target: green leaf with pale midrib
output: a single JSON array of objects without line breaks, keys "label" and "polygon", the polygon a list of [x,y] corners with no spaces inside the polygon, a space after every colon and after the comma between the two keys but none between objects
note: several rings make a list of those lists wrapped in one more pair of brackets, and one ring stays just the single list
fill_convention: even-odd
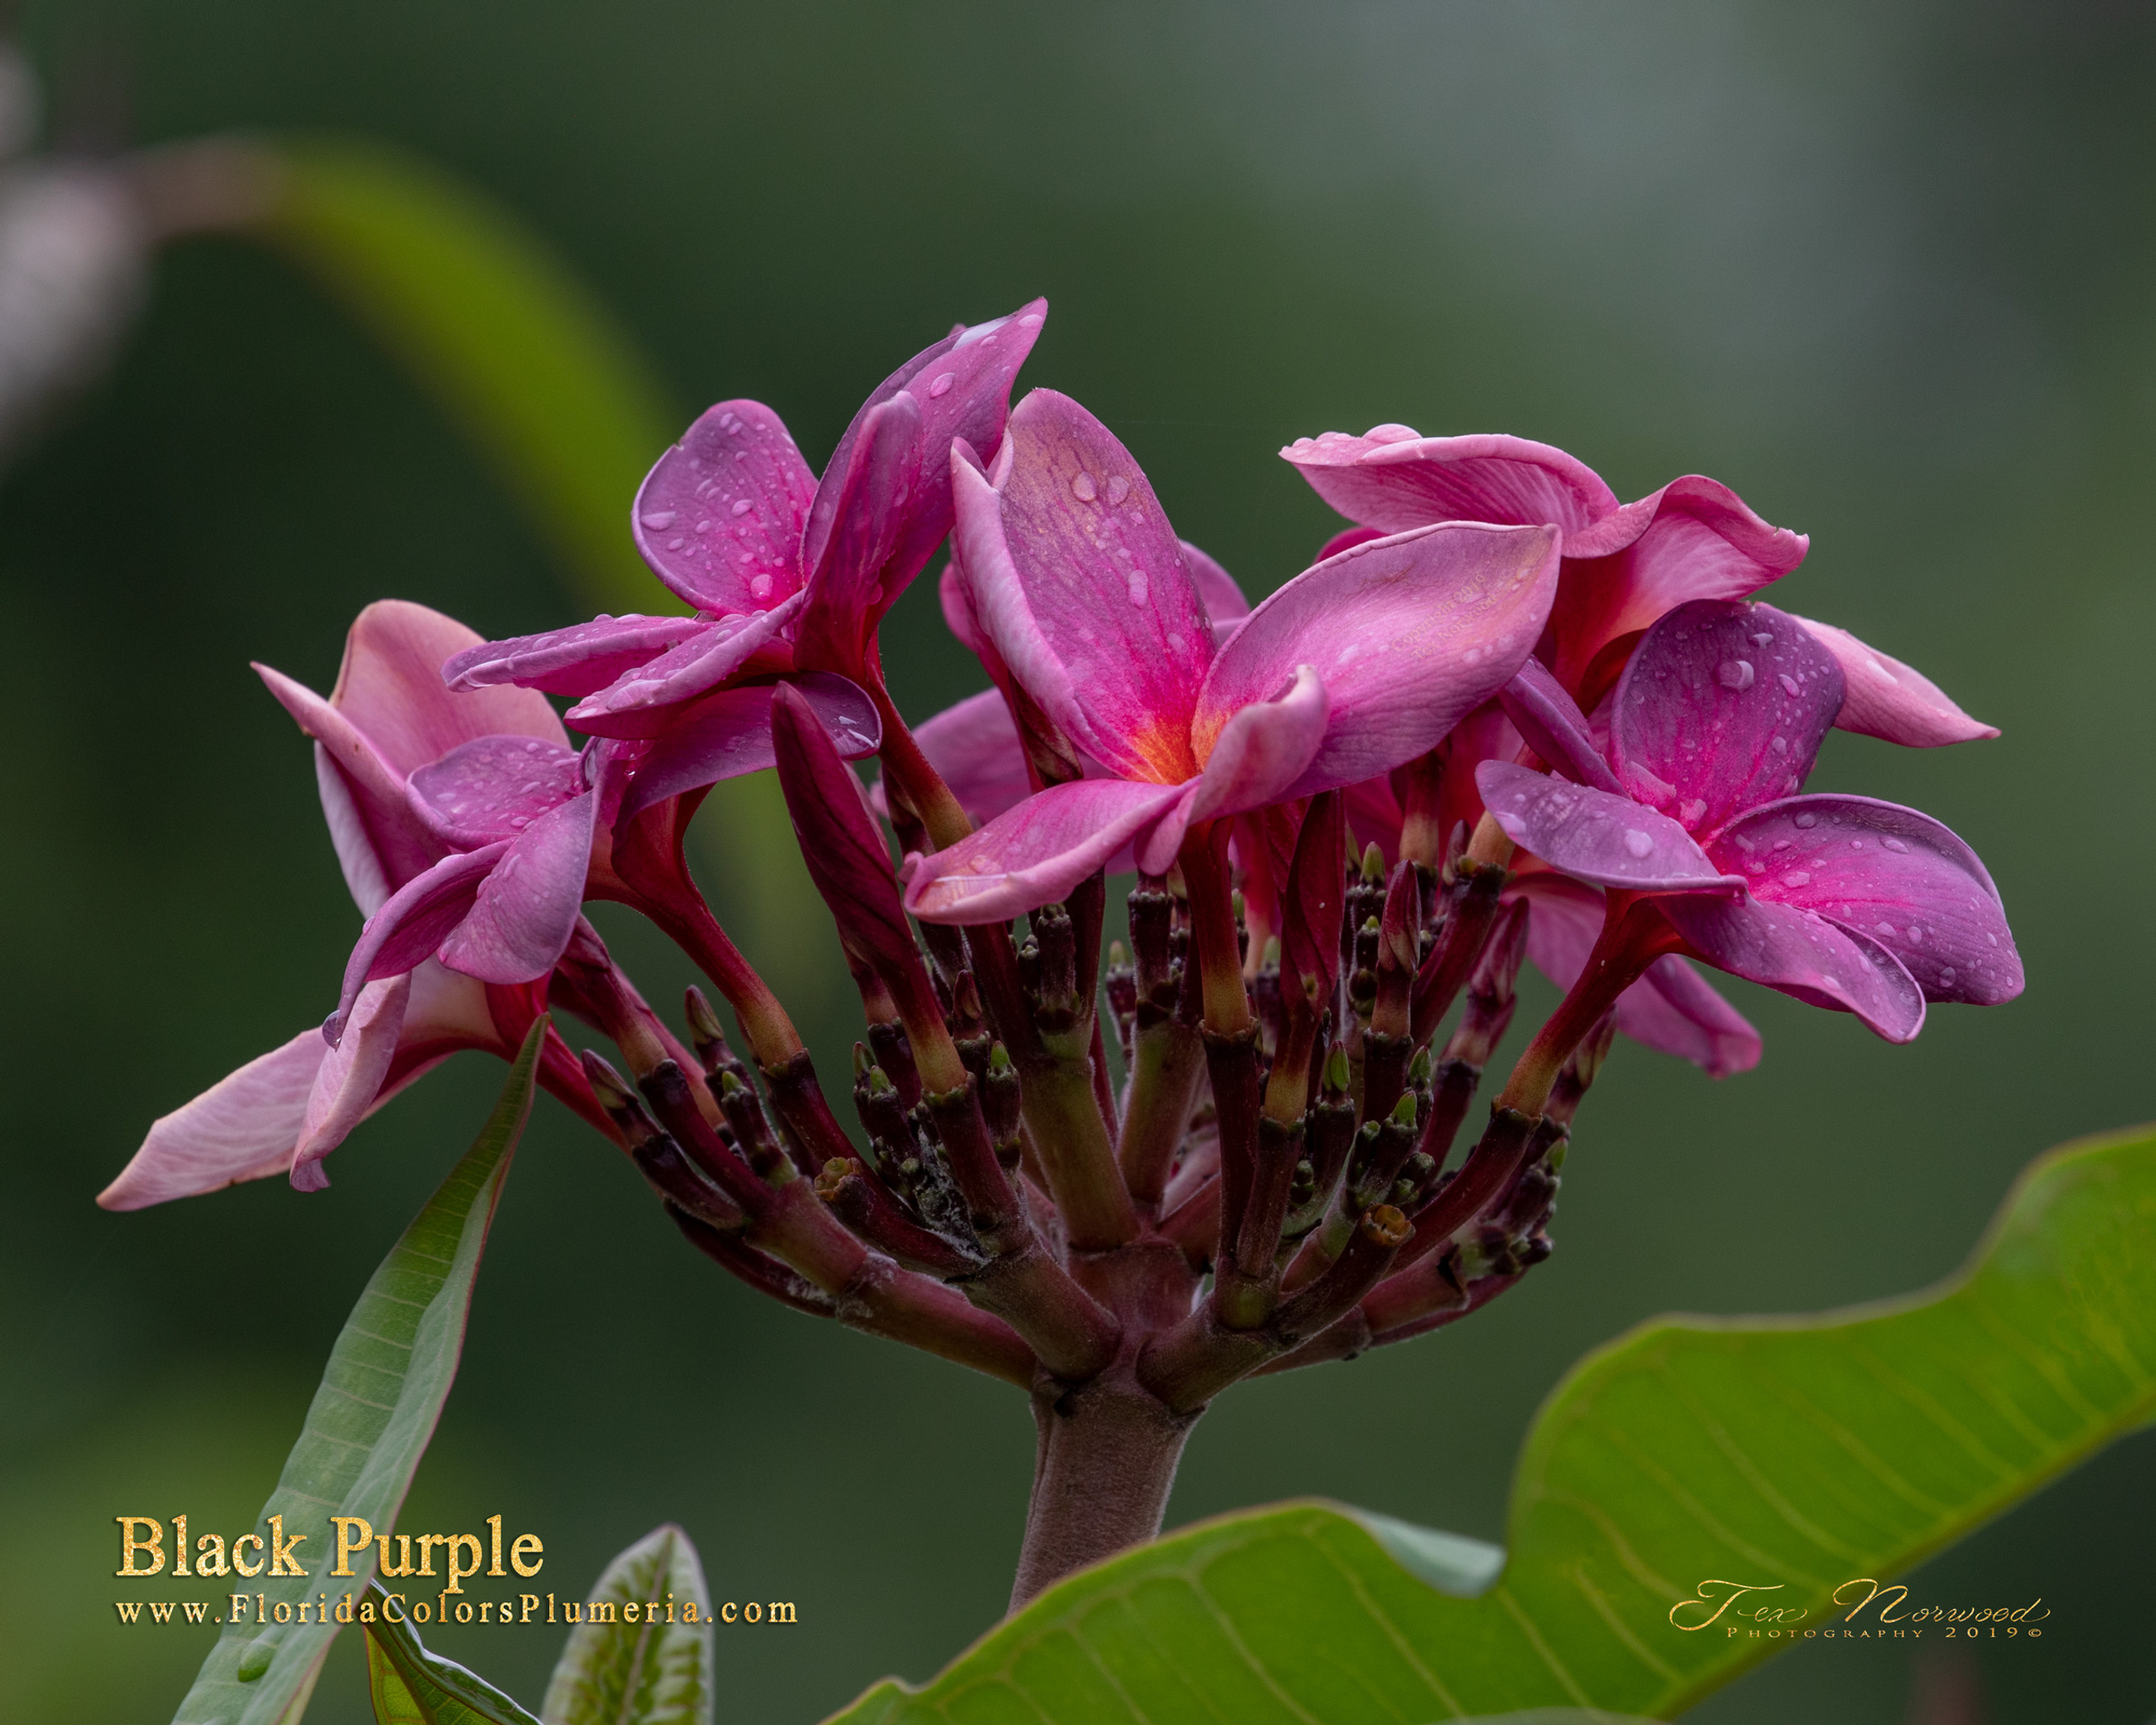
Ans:
[{"label": "green leaf with pale midrib", "polygon": [[[371,1557],[356,1564],[349,1581],[328,1576],[334,1546],[330,1514],[362,1515],[379,1531],[388,1530],[433,1432],[455,1376],[480,1257],[513,1152],[529,1114],[544,1018],[528,1034],[485,1127],[374,1273],[333,1347],[301,1433],[256,1525],[267,1539],[267,1517],[281,1513],[288,1532],[307,1536],[296,1554],[306,1577],[231,1578],[234,1585],[264,1595],[264,1610],[361,1592],[372,1567]],[[175,1717],[174,1725],[268,1725],[286,1719],[338,1631],[335,1622],[256,1626],[227,1623]],[[269,1652],[268,1669],[245,1683],[237,1672]]]},{"label": "green leaf with pale midrib", "polygon": [[552,541],[590,605],[617,610],[678,609],[637,554],[628,527],[632,499],[647,471],[678,434],[680,425],[646,363],[602,307],[544,244],[498,206],[431,166],[378,145],[348,142],[277,147],[282,188],[264,225],[395,352],[458,421]]},{"label": "green leaf with pale midrib", "polygon": [[389,1597],[376,1581],[369,1587],[368,1597],[378,1613],[365,1632],[371,1690],[379,1725],[541,1725],[536,1717],[513,1699],[465,1667],[429,1651],[408,1619],[387,1616]]},{"label": "green leaf with pale midrib", "polygon": [[[2156,1413],[2156,1137],[2144,1130],[2064,1147],[2038,1161],[2020,1181],[1966,1270],[1924,1295],[1810,1318],[1656,1320],[1587,1357],[1557,1386],[1535,1419],[1516,1476],[1509,1519],[1511,1557],[1497,1583],[1475,1597],[1447,1596],[1404,1568],[1353,1510],[1296,1503],[1203,1523],[1070,1579],[996,1629],[921,1691],[879,1684],[833,1725],[1388,1725],[1567,1705],[1666,1717],[1790,1642],[1675,1630],[1669,1610],[1708,1577],[1780,1585],[1773,1597],[1820,1625],[1838,1583],[1903,1573]],[[1470,1578],[1473,1556],[1438,1548],[1441,1573]]]},{"label": "green leaf with pale midrib", "polygon": [[680,1623],[580,1623],[571,1633],[547,1688],[542,1711],[547,1725],[712,1725],[714,1645],[708,1591],[695,1547],[681,1528],[666,1523],[616,1556],[588,1596],[588,1601],[693,1603],[702,1621],[694,1626]]}]

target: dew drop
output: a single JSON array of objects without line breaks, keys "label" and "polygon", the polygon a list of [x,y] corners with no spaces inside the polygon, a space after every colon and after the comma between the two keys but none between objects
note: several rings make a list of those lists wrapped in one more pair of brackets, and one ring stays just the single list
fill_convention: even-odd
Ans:
[{"label": "dew drop", "polygon": [[750,581],[750,592],[755,598],[760,600],[768,598],[772,590],[773,583],[771,576],[767,574],[760,574]]},{"label": "dew drop", "polygon": [[1737,660],[1722,663],[1716,672],[1718,681],[1726,687],[1734,692],[1742,692],[1752,686],[1755,677],[1754,667],[1749,660]]},{"label": "dew drop", "polygon": [[1876,931],[1882,936],[1891,939],[1896,937],[1897,933],[1896,927],[1889,921],[1881,921],[1875,924]]},{"label": "dew drop", "polygon": [[1951,985],[1955,982],[1956,973],[1953,966],[1942,967],[1940,975],[1940,981],[1942,985]]},{"label": "dew drop", "polygon": [[683,549],[686,542],[686,537],[677,537],[669,542],[667,548],[672,552],[678,552]]},{"label": "dew drop", "polygon": [[1130,483],[1128,478],[1119,475],[1110,477],[1107,485],[1107,495],[1110,505],[1119,505],[1128,495],[1130,489]]},{"label": "dew drop", "polygon": [[1142,608],[1147,604],[1150,589],[1148,578],[1143,570],[1133,569],[1127,577],[1129,597],[1133,606]]},{"label": "dew drop", "polygon": [[1792,697],[1799,697],[1801,692],[1801,686],[1794,677],[1785,672],[1779,675],[1779,681],[1787,694]]},{"label": "dew drop", "polygon": [[1769,646],[1773,644],[1774,638],[1771,633],[1758,633],[1753,634],[1752,638],[1755,644],[1762,648]]},{"label": "dew drop", "polygon": [[1809,884],[1811,877],[1808,872],[1800,870],[1791,872],[1784,877],[1784,884],[1791,887],[1801,887]]},{"label": "dew drop", "polygon": [[1818,816],[1810,812],[1797,814],[1793,819],[1793,824],[1800,829],[1810,829],[1816,825]]},{"label": "dew drop", "polygon": [[947,371],[937,376],[929,386],[928,393],[931,398],[940,398],[949,391],[955,381],[955,373]]},{"label": "dew drop", "polygon": [[1695,824],[1704,817],[1707,806],[1704,799],[1686,800],[1680,804],[1678,812],[1679,820],[1688,827]]},{"label": "dew drop", "polygon": [[1897,854],[1907,854],[1908,847],[1905,843],[1896,838],[1889,836],[1882,839],[1881,842],[1884,848]]},{"label": "dew drop", "polygon": [[732,506],[730,513],[736,518],[749,512],[753,506],[750,499],[744,498],[736,501]]},{"label": "dew drop", "polygon": [[1643,859],[1651,855],[1654,848],[1653,840],[1646,833],[1637,830],[1627,829],[1623,835],[1623,844],[1628,853],[1636,859]]},{"label": "dew drop", "polygon": [[1092,502],[1097,494],[1095,482],[1090,474],[1081,470],[1070,480],[1070,489],[1074,495],[1081,502]]},{"label": "dew drop", "polygon": [[1787,754],[1789,745],[1786,739],[1778,734],[1771,739],[1771,748],[1776,754]]},{"label": "dew drop", "polygon": [[642,517],[643,526],[655,531],[663,531],[672,526],[676,518],[675,512],[669,510],[652,513]]}]

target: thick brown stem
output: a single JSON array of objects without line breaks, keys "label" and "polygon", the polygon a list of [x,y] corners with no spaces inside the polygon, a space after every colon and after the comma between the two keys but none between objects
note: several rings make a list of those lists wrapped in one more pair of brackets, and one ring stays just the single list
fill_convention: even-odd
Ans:
[{"label": "thick brown stem", "polygon": [[1016,1611],[1057,1581],[1089,1565],[1153,1538],[1159,1533],[1180,1455],[1198,1414],[1177,1415],[1135,1382],[1125,1366],[1074,1390],[1051,1384],[1035,1391],[1034,1409],[1038,1434],[1034,1482],[1011,1608]]}]

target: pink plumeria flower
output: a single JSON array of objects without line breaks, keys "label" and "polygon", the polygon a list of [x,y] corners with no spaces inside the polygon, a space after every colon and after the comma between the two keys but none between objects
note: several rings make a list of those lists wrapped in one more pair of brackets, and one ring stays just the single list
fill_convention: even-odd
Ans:
[{"label": "pink plumeria flower", "polygon": [[[627,616],[474,647],[443,666],[444,677],[458,690],[507,683],[579,698],[566,716],[572,728],[615,739],[667,739],[676,779],[705,755],[723,759],[747,732],[769,733],[769,681],[798,671],[835,673],[881,693],[873,638],[882,617],[951,530],[948,451],[954,437],[991,451],[1001,440],[1012,382],[1044,322],[1045,301],[1037,300],[1006,318],[953,331],[887,377],[855,416],[819,482],[776,413],[754,400],[724,401],[706,411],[654,467],[636,497],[631,523],[638,548],[665,587],[697,609],[694,617]],[[759,678],[767,686],[760,709],[727,706],[723,696]]]},{"label": "pink plumeria flower", "polygon": [[[153,1124],[140,1151],[98,1200],[108,1209],[130,1210],[280,1172],[303,1191],[328,1184],[321,1162],[363,1118],[452,1052],[476,1047],[510,1059],[544,1007],[544,988],[494,986],[424,954],[419,962],[355,991],[341,1043],[333,1049],[313,1024]],[[412,806],[407,775],[464,746],[507,740],[562,750],[560,725],[542,697],[512,688],[456,696],[443,688],[436,670],[443,658],[478,641],[462,625],[420,606],[387,601],[367,607],[351,628],[338,683],[328,701],[276,671],[257,666],[266,684],[315,742],[317,774],[326,820],[349,889],[363,914],[375,917],[401,889],[440,865],[451,846]],[[550,1037],[542,1080],[579,1107],[590,1108],[565,1049]]]},{"label": "pink plumeria flower", "polygon": [[[1550,523],[1564,532],[1564,569],[1542,655],[1565,688],[1590,711],[1614,685],[1638,633],[1678,605],[1694,599],[1744,599],[1796,567],[1808,548],[1806,537],[1767,524],[1722,483],[1689,475],[1634,503],[1622,504],[1597,473],[1561,450],[1524,439],[1494,435],[1425,438],[1407,427],[1388,424],[1358,437],[1336,433],[1299,441],[1281,451],[1331,506],[1369,531],[1389,532],[1438,520]],[[1843,669],[1847,692],[1836,726],[1911,746],[1935,746],[1999,734],[1972,718],[1920,673],[1831,626],[1806,622]]]},{"label": "pink plumeria flower", "polygon": [[1193,826],[1373,777],[1426,750],[1517,671],[1544,625],[1556,585],[1558,537],[1551,529],[1446,523],[1357,547],[1296,577],[1253,611],[1222,647],[1184,553],[1141,470],[1106,428],[1069,398],[1041,389],[1017,406],[992,468],[983,469],[963,446],[954,446],[955,544],[972,617],[1010,678],[1106,777],[1056,785],[1027,799],[958,844],[910,865],[907,907],[926,920],[963,923],[1001,920],[1056,900],[1129,845],[1145,873],[1165,873]]},{"label": "pink plumeria flower", "polygon": [[1492,760],[1476,775],[1488,810],[1517,845],[1573,879],[1652,905],[1686,950],[1716,967],[1821,1006],[1853,1012],[1887,1040],[1908,1041],[1921,1029],[1928,1001],[1999,1004],[2020,992],[2024,975],[1998,892],[1976,853],[1937,820],[1900,805],[1843,794],[1798,794],[1847,696],[1838,657],[1800,620],[1763,604],[1698,600],[1677,607],[1648,629],[1615,691],[1606,748],[1548,674],[1528,676],[1534,698],[1517,709],[1529,741],[1556,773]]}]

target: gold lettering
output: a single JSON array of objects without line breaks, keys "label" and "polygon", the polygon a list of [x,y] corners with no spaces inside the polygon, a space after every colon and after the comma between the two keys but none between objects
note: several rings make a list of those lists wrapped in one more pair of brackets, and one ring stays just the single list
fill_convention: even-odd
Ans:
[{"label": "gold lettering", "polygon": [[173,1517],[174,1542],[174,1577],[189,1577],[188,1517],[183,1514]]},{"label": "gold lettering", "polygon": [[782,1622],[791,1624],[798,1622],[795,1605],[790,1601],[772,1603],[769,1608],[769,1620],[774,1623]]},{"label": "gold lettering", "polygon": [[[448,1576],[447,1594],[462,1593],[462,1581],[479,1574],[482,1566],[481,1545],[477,1536],[467,1533],[447,1537],[445,1542]],[[469,1550],[469,1564],[460,1565],[459,1554]]]},{"label": "gold lettering", "polygon": [[490,1578],[502,1578],[507,1574],[503,1562],[502,1532],[503,1516],[498,1514],[484,1519],[490,1530],[489,1543],[490,1562],[487,1573]]},{"label": "gold lettering", "polygon": [[383,1535],[377,1537],[378,1557],[377,1572],[385,1577],[400,1578],[414,1574],[410,1535],[395,1535],[398,1547],[398,1564],[392,1565],[389,1560],[389,1545],[392,1535]]},{"label": "gold lettering", "polygon": [[272,1561],[269,1573],[273,1577],[304,1578],[307,1573],[296,1561],[295,1548],[310,1536],[304,1535],[286,1535],[282,1514],[275,1514],[269,1518],[272,1542]]},{"label": "gold lettering", "polygon": [[[239,1574],[252,1577],[262,1574],[264,1565],[260,1555],[264,1549],[264,1541],[259,1535],[249,1534],[237,1537],[232,1542],[231,1560],[233,1569]],[[251,1567],[240,1555],[242,1546],[250,1546],[257,1555]]]},{"label": "gold lettering", "polygon": [[[517,1537],[510,1546],[510,1563],[518,1575],[527,1578],[536,1575],[543,1566],[543,1544],[538,1536],[527,1534]],[[528,1555],[532,1559],[528,1567],[526,1561]]]},{"label": "gold lettering", "polygon": [[225,1542],[221,1535],[206,1534],[197,1538],[195,1567],[200,1576],[221,1576],[230,1573],[225,1551]]},{"label": "gold lettering", "polygon": [[336,1530],[336,1547],[335,1560],[329,1575],[339,1578],[349,1578],[354,1573],[350,1565],[352,1557],[365,1551],[375,1537],[371,1523],[365,1518],[357,1516],[334,1515],[330,1519]]},{"label": "gold lettering", "polygon": [[[123,1515],[114,1518],[121,1528],[123,1565],[114,1573],[120,1578],[147,1577],[162,1573],[166,1565],[166,1557],[163,1548],[163,1528],[162,1521],[152,1516]],[[135,1567],[135,1557],[139,1552],[152,1559],[147,1567]],[[145,1527],[149,1530],[147,1537],[139,1537],[134,1530]]]},{"label": "gold lettering", "polygon": [[431,1578],[435,1573],[432,1566],[432,1550],[436,1545],[447,1546],[450,1536],[436,1535],[423,1535],[417,1537],[420,1566],[417,1573]]},{"label": "gold lettering", "polygon": [[[1668,1620],[1680,1631],[1695,1632],[1715,1623],[1742,1596],[1754,1592],[1779,1590],[1783,1584],[1745,1584],[1711,1578],[1700,1583],[1694,1598],[1678,1602],[1671,1608]],[[1680,1621],[1679,1612],[1691,1612],[1709,1608],[1708,1615],[1689,1622]],[[1710,1589],[1725,1590],[1718,1594]]]}]

